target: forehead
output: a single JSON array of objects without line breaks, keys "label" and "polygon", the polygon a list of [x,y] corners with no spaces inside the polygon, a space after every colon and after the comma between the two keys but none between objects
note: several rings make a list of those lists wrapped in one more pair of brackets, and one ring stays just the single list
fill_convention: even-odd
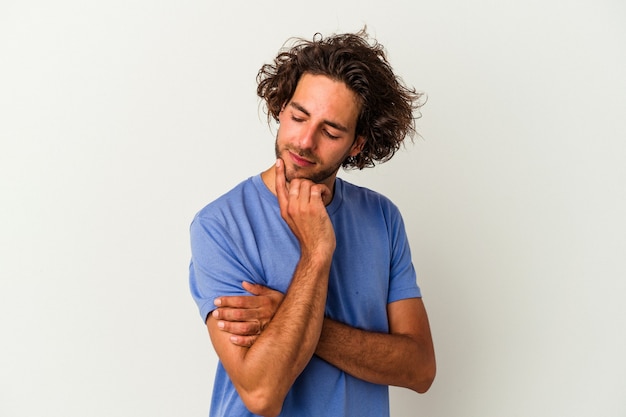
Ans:
[{"label": "forehead", "polygon": [[360,110],[360,103],[357,96],[344,82],[335,80],[324,75],[317,75],[305,73],[300,79],[290,102],[296,103],[307,111],[311,117],[322,117],[326,119],[336,121],[353,129],[356,127],[356,123]]}]

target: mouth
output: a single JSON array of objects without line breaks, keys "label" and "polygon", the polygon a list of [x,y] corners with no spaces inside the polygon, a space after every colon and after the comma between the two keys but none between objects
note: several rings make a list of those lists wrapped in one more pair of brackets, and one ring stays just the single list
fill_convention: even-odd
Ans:
[{"label": "mouth", "polygon": [[312,166],[316,163],[311,161],[310,161],[301,157],[295,153],[291,151],[288,152],[290,158],[294,163],[295,164],[300,167],[308,167]]}]

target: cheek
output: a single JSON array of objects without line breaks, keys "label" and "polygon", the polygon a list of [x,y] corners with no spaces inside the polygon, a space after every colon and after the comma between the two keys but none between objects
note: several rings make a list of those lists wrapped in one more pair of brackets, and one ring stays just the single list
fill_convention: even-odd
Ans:
[{"label": "cheek", "polygon": [[277,140],[282,143],[286,143],[291,141],[299,136],[299,130],[298,125],[289,120],[284,120],[286,121],[280,123],[278,127],[277,134]]},{"label": "cheek", "polygon": [[283,126],[282,124],[278,126],[278,129],[276,135],[276,140],[277,144],[282,144],[285,142],[285,138],[287,130],[284,125]]}]

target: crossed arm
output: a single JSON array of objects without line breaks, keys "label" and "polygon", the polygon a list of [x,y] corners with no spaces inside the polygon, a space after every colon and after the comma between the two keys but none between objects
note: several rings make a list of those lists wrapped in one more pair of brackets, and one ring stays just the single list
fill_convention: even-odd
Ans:
[{"label": "crossed arm", "polygon": [[[436,370],[434,350],[426,311],[421,298],[413,298],[393,302],[388,305],[389,333],[376,333],[355,328],[324,317],[321,333],[315,350],[315,354],[340,369],[356,377],[372,383],[405,387],[421,393],[426,392],[432,383]],[[243,287],[253,296],[241,296],[221,297],[223,305],[213,312],[220,325],[220,329],[228,335],[229,343],[241,346],[252,346],[257,342],[257,338],[264,334],[269,323],[274,320],[273,315],[282,300],[281,293],[259,285],[243,283]]]}]

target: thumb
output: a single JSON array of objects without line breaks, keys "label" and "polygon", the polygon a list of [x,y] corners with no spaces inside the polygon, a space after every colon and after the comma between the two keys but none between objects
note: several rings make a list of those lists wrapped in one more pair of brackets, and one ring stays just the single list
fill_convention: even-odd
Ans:
[{"label": "thumb", "polygon": [[286,206],[288,199],[288,187],[286,182],[284,161],[278,157],[275,164],[275,189],[278,201],[282,212],[282,207]]},{"label": "thumb", "polygon": [[264,293],[265,287],[259,284],[255,284],[248,282],[244,281],[243,283],[242,281],[242,286],[245,290],[254,295],[260,295]]}]

